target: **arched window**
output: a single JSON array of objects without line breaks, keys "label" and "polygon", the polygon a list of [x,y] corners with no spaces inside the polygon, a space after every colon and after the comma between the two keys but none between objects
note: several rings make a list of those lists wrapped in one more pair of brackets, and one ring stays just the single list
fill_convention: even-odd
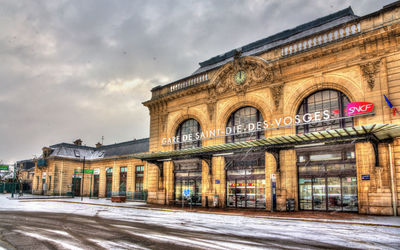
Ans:
[{"label": "arched window", "polygon": [[226,126],[231,135],[226,137],[226,143],[235,142],[241,142],[246,141],[263,138],[264,136],[264,132],[262,124],[259,123],[258,127],[262,129],[257,129],[257,122],[263,122],[263,118],[261,114],[257,109],[253,107],[247,106],[248,107],[243,107],[233,112],[229,118]]},{"label": "arched window", "polygon": [[190,148],[201,147],[201,140],[196,140],[196,136],[200,134],[201,132],[201,128],[199,123],[194,119],[188,119],[181,123],[178,128],[176,132],[176,137],[178,138],[179,136],[179,143],[175,144],[175,150],[187,149]]},{"label": "arched window", "polygon": [[326,89],[314,93],[304,99],[296,114],[301,116],[308,113],[312,114],[319,111],[329,110],[330,116],[329,122],[327,121],[298,126],[297,131],[298,134],[320,131],[330,129],[335,129],[340,128],[349,127],[353,126],[353,118],[342,119],[338,119],[346,116],[345,111],[349,102],[349,98],[340,91],[330,89]]}]

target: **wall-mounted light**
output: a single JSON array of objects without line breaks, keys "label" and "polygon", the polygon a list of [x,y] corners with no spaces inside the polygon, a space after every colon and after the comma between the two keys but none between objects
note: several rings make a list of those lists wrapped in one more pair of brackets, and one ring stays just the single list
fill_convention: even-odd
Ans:
[{"label": "wall-mounted light", "polygon": [[297,145],[293,147],[295,148],[302,148],[309,147],[322,146],[326,144],[324,143],[314,143],[312,144]]},{"label": "wall-mounted light", "polygon": [[214,157],[219,156],[223,156],[232,155],[235,153],[231,152],[229,153],[223,153],[217,154],[213,154]]}]

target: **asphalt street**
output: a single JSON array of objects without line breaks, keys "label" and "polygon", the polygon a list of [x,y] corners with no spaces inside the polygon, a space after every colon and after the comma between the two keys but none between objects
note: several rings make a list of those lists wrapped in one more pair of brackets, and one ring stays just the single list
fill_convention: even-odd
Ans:
[{"label": "asphalt street", "polygon": [[206,213],[167,209],[152,209],[138,203],[114,204],[104,199],[80,203],[79,199],[61,200],[27,200],[23,201],[11,200],[0,194],[0,249],[140,249],[295,249],[400,249],[400,226],[398,218],[392,217],[369,217],[368,221],[361,216],[356,221],[352,220],[341,221],[324,219],[309,221],[304,218],[270,218],[259,216],[247,216],[218,213]]}]

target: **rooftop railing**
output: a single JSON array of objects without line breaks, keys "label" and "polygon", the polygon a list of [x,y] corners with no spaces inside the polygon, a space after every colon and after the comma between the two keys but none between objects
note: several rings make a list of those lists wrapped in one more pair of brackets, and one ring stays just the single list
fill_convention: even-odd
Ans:
[{"label": "rooftop railing", "polygon": [[296,53],[318,46],[344,38],[361,32],[361,28],[360,23],[353,24],[349,24],[343,27],[331,30],[327,32],[318,34],[313,37],[310,37],[306,39],[301,39],[288,45],[284,46],[281,50],[281,56],[289,56]]}]

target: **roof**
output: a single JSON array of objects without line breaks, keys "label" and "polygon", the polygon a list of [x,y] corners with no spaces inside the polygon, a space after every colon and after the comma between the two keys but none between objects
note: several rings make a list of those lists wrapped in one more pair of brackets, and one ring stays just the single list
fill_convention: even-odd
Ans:
[{"label": "roof", "polygon": [[302,134],[273,137],[244,142],[229,143],[188,149],[154,153],[148,154],[138,154],[133,157],[148,161],[160,161],[174,159],[183,159],[191,157],[210,155],[221,153],[240,151],[244,150],[249,151],[267,151],[279,149],[292,148],[296,146],[307,145],[315,143],[323,143],[327,144],[332,143],[350,143],[360,141],[366,141],[370,140],[383,141],[400,136],[400,126],[393,124],[375,124],[371,125],[365,125],[353,127],[321,131]]},{"label": "roof", "polygon": [[243,56],[255,55],[272,48],[277,47],[289,42],[311,35],[311,34],[323,31],[358,18],[354,13],[351,7],[339,11],[304,24],[298,26],[294,28],[283,31],[273,35],[248,44],[220,55],[211,58],[205,61],[199,63],[200,67],[194,74],[197,74],[219,66],[233,59],[236,51],[241,51]]},{"label": "roof", "polygon": [[19,168],[22,163],[22,168],[23,170],[27,170],[35,167],[35,163],[33,159],[27,159],[29,160],[25,160],[17,161],[16,163]]},{"label": "roof", "polygon": [[49,147],[53,150],[50,156],[63,157],[68,158],[92,160],[105,158],[106,157],[110,157],[126,155],[132,155],[130,154],[149,152],[149,138],[145,138],[143,139],[135,140],[119,143],[108,145],[101,146],[97,148],[93,147],[76,145],[75,144],[65,143],[56,144]]}]

